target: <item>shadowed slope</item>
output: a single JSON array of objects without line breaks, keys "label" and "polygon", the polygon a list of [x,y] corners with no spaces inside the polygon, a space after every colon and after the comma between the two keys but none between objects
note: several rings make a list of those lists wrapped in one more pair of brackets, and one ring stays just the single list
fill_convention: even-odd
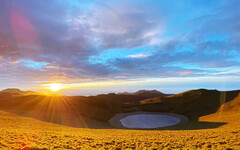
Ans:
[{"label": "shadowed slope", "polygon": [[95,119],[101,121],[106,121],[114,115],[107,109],[104,109],[100,107],[94,105],[90,105],[86,103],[86,97],[77,97],[55,96],[33,95],[23,96],[25,95],[18,95],[7,93],[3,93],[5,94],[0,94],[0,109],[22,115],[35,118],[41,120],[47,121],[70,126],[83,127],[88,127],[85,120]]},{"label": "shadowed slope", "polygon": [[94,96],[87,97],[83,96],[68,96],[46,95],[31,95],[19,94],[10,92],[0,92],[0,109],[5,111],[12,112],[16,114],[35,118],[41,120],[60,124],[69,126],[80,127],[100,128],[105,127],[112,128],[107,122],[115,113],[120,112],[125,108],[137,103],[142,100],[146,98],[142,96],[128,95],[124,95],[110,94]]},{"label": "shadowed slope", "polygon": [[220,108],[220,106],[226,102],[228,102],[232,101],[232,103],[227,107],[237,108],[235,101],[237,101],[240,99],[238,95],[240,91],[234,91],[222,92],[215,90],[210,90],[201,89],[197,90],[193,90],[174,95],[173,95],[166,97],[158,97],[144,100],[140,102],[139,109],[143,111],[149,111],[166,112],[170,112],[184,115],[191,119],[195,120],[199,118],[198,117],[214,113]]}]

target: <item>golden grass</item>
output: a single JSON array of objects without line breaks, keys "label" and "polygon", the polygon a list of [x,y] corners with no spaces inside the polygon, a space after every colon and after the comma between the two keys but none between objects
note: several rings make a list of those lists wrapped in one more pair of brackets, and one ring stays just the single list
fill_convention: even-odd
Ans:
[{"label": "golden grass", "polygon": [[18,116],[13,114],[2,111],[0,111],[0,149],[36,149],[34,150],[42,149],[240,149],[240,122],[239,120],[240,114],[222,113],[222,116],[218,117],[218,113],[206,116],[200,118],[201,121],[221,122],[227,122],[227,124],[214,129],[188,130],[137,130],[103,129],[93,129],[75,128],[44,122],[30,118]]}]

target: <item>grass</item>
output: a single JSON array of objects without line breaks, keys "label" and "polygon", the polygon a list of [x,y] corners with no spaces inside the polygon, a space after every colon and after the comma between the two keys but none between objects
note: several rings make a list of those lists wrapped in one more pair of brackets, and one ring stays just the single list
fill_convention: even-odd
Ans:
[{"label": "grass", "polygon": [[[240,122],[238,119],[240,114],[234,115],[225,114],[216,120],[217,113],[213,115],[205,116],[199,119],[202,121],[210,122],[219,121],[227,121],[227,123],[223,125],[213,129],[185,130],[181,130],[182,126],[174,130],[141,130],[107,129],[96,129],[76,128],[59,125],[37,120],[31,118],[19,116],[8,112],[0,111],[0,149],[33,149],[37,150],[52,149],[240,149]],[[195,126],[199,124],[191,122],[186,125],[189,126]]]}]

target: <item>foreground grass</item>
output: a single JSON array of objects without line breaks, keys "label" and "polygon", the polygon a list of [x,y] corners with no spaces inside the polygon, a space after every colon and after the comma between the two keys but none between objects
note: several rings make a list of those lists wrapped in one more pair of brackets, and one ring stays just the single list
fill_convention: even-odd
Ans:
[{"label": "foreground grass", "polygon": [[[0,149],[33,149],[37,150],[52,149],[240,149],[240,123],[238,119],[240,116],[235,114],[228,117],[227,124],[217,128],[213,129],[189,130],[131,130],[109,129],[95,129],[73,128],[49,123],[25,117],[18,116],[13,114],[2,111],[0,111]],[[217,114],[199,118],[203,121],[221,121],[225,120],[225,116],[216,118]]]}]

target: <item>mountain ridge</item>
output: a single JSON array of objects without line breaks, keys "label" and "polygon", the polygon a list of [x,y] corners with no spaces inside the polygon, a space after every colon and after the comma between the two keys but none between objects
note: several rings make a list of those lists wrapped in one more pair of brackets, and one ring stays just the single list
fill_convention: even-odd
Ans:
[{"label": "mountain ridge", "polygon": [[163,96],[167,96],[171,94],[166,94],[161,92],[157,90],[146,90],[142,89],[144,90],[139,90],[135,92],[131,93],[127,92],[118,93],[118,95],[135,95],[149,97],[149,98],[154,97]]},{"label": "mountain ridge", "polygon": [[9,88],[5,89],[1,91],[0,92],[0,93],[4,93],[17,94],[42,94],[37,92],[36,92],[28,90],[29,91],[23,91],[17,88]]}]

